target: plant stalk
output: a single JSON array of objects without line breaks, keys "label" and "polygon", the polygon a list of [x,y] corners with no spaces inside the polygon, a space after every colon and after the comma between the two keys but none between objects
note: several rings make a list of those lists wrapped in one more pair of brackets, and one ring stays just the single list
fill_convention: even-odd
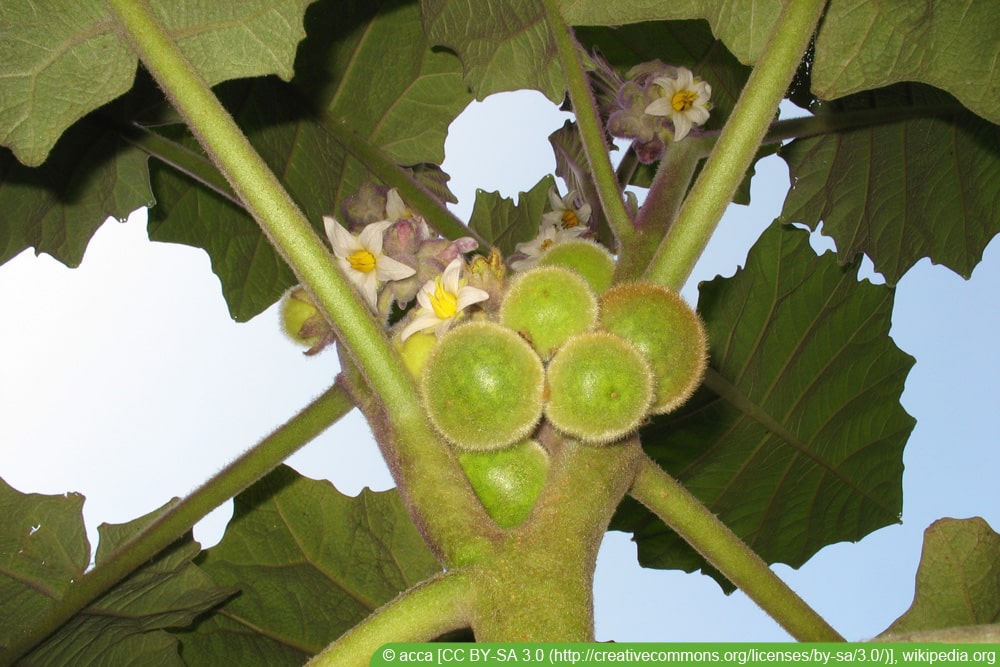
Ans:
[{"label": "plant stalk", "polygon": [[188,531],[211,511],[247,488],[350,411],[354,407],[340,383],[334,385],[279,428],[207,481],[185,498],[172,506],[76,582],[71,585],[62,599],[42,619],[24,619],[31,624],[0,658],[0,663],[9,664],[25,654],[116,584],[146,563]]},{"label": "plant stalk", "polygon": [[461,551],[470,518],[463,513],[470,490],[439,483],[439,475],[459,468],[454,459],[440,454],[444,447],[426,419],[412,377],[390,345],[383,328],[336,265],[333,257],[294,202],[199,74],[164,29],[149,6],[141,0],[107,0],[121,28],[142,61],[250,213],[331,322],[340,343],[344,345],[383,406],[391,431],[407,436],[393,440],[398,446],[407,448],[395,482],[415,500],[411,508],[423,508],[423,516],[415,517],[437,548],[447,554]]},{"label": "plant stalk", "polygon": [[604,128],[579,54],[577,42],[562,17],[557,0],[543,0],[546,17],[556,44],[586,157],[596,186],[602,207],[609,225],[620,243],[626,243],[633,233],[632,221],[625,207],[617,177],[611,163]]},{"label": "plant stalk", "polygon": [[827,0],[785,0],[769,41],[769,46],[756,65],[704,168],[679,212],[677,219],[658,249],[645,274],[647,280],[678,290],[683,286],[716,228],[752,161],[790,84],[823,12]]},{"label": "plant stalk", "polygon": [[772,617],[796,640],[807,642],[842,642],[846,640],[768,567],[765,562],[682,485],[647,458],[641,465],[630,494],[653,512]]},{"label": "plant stalk", "polygon": [[365,620],[355,626],[307,663],[308,667],[367,667],[374,653],[385,643],[429,641],[449,631],[467,627],[472,594],[469,574],[462,570],[455,570],[431,579],[412,588],[377,610]]}]

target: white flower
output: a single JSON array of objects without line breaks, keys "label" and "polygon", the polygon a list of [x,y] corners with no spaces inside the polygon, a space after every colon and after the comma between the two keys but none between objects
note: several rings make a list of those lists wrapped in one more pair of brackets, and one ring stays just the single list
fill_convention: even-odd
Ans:
[{"label": "white flower", "polygon": [[380,282],[405,279],[415,274],[416,270],[382,253],[384,231],[394,223],[390,221],[383,221],[369,224],[356,236],[350,233],[331,216],[323,216],[325,229],[338,263],[347,277],[359,290],[373,310],[377,308],[377,292]]},{"label": "white flower", "polygon": [[387,192],[386,213],[386,219],[393,222],[406,219],[413,218],[415,214],[405,205],[396,188],[392,188]]},{"label": "white flower", "polygon": [[415,333],[433,328],[438,337],[443,336],[454,322],[463,315],[462,311],[469,306],[489,298],[489,294],[484,290],[466,285],[460,277],[463,261],[460,257],[451,261],[442,273],[432,280],[426,282],[417,294],[419,307],[414,318],[401,332],[401,340],[404,341]]},{"label": "white flower", "polygon": [[551,247],[565,241],[575,239],[586,231],[586,227],[582,226],[563,228],[558,224],[546,223],[541,226],[539,234],[531,241],[519,243],[515,247],[516,252],[525,255],[525,258],[514,261],[509,264],[514,271],[525,271],[536,266],[542,255]]},{"label": "white flower", "polygon": [[550,188],[548,195],[553,210],[542,215],[542,226],[549,224],[557,225],[563,231],[578,230],[577,235],[584,233],[587,229],[587,224],[590,219],[592,210],[590,205],[585,203],[578,207],[575,206],[575,191],[571,191],[564,197],[560,198],[555,188]]},{"label": "white flower", "polygon": [[711,87],[708,83],[694,77],[691,71],[685,68],[678,68],[676,77],[656,77],[652,82],[663,90],[662,96],[649,104],[645,109],[645,113],[656,116],[669,116],[674,126],[674,140],[679,141],[689,134],[692,125],[700,125],[709,119]]}]

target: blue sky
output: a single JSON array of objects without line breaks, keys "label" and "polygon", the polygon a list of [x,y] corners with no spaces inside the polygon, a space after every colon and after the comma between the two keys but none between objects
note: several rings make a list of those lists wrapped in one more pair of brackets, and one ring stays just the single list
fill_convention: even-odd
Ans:
[{"label": "blue sky", "polygon": [[[0,306],[7,322],[0,335],[1,476],[20,491],[54,494],[75,490],[86,495],[85,516],[93,543],[98,522],[124,522],[192,489],[326,388],[338,370],[333,353],[307,359],[280,335],[274,308],[244,325],[231,321],[206,255],[198,249],[146,242],[143,213],[124,224],[109,222],[98,231],[80,268],[73,270],[27,251],[0,268]],[[970,282],[924,260],[905,276],[898,286],[892,336],[901,348],[917,358],[901,402],[919,421],[904,454],[904,524],[880,530],[858,543],[828,546],[797,571],[778,565],[775,570],[849,639],[864,639],[880,632],[910,605],[923,530],[938,517],[984,516],[994,528],[1000,527],[995,475],[1000,466],[997,439],[1000,413],[994,381],[1000,374],[995,334],[1000,325],[1000,243],[993,241]],[[788,636],[740,593],[726,597],[707,576],[640,569],[627,535],[611,533],[601,551],[596,580],[598,638],[623,641],[782,640]],[[451,185],[461,201],[455,211],[466,218],[477,188],[515,196],[555,168],[546,137],[568,117],[536,93],[497,96],[468,110],[454,125],[446,147]],[[788,179],[781,159],[772,158],[758,168],[751,207],[732,207],[683,294],[694,302],[697,282],[733,273],[760,232],[776,217]],[[303,475],[331,479],[342,492],[354,495],[365,486],[383,490],[392,484],[363,421],[355,413],[289,460]],[[196,537],[208,545],[218,539],[228,514],[225,507],[196,529]]]}]

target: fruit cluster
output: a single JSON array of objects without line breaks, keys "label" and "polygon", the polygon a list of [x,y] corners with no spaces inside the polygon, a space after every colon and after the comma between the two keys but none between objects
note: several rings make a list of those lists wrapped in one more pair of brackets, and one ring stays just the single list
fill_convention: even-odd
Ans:
[{"label": "fruit cluster", "polygon": [[496,320],[480,320],[458,327],[443,337],[428,355],[420,376],[421,393],[430,419],[440,433],[462,451],[491,451],[511,446],[532,434],[543,415],[557,430],[585,443],[601,445],[619,440],[634,432],[648,415],[669,412],[686,400],[701,381],[706,366],[705,333],[700,319],[677,294],[661,286],[645,283],[623,284],[609,288],[599,297],[580,273],[560,266],[544,265],[514,276],[502,302]]}]

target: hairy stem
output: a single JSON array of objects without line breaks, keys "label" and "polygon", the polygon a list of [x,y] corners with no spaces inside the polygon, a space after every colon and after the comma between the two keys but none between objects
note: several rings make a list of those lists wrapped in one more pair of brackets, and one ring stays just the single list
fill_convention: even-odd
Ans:
[{"label": "hairy stem", "polygon": [[711,141],[707,137],[672,144],[661,161],[644,203],[640,209],[635,224],[636,234],[620,248],[615,274],[615,282],[637,279],[647,267],[663,238],[675,221],[682,202],[688,190],[705,147]]},{"label": "hairy stem", "polygon": [[306,664],[310,667],[367,667],[375,651],[385,643],[429,641],[449,631],[467,627],[473,592],[468,573],[462,570],[455,570],[431,579],[412,588],[377,610],[373,614],[350,630]]},{"label": "hairy stem", "polygon": [[397,189],[402,199],[410,206],[419,211],[432,227],[444,236],[452,240],[462,237],[470,237],[476,240],[481,248],[486,249],[491,245],[480,235],[466,225],[447,209],[430,191],[384,154],[380,149],[361,137],[344,122],[327,116],[323,123],[324,128],[332,134],[336,141],[386,184]]},{"label": "hairy stem", "polygon": [[383,405],[390,429],[397,434],[406,434],[393,442],[409,449],[401,459],[408,465],[397,470],[396,485],[406,489],[425,514],[417,519],[425,526],[426,534],[446,555],[461,550],[473,518],[468,515],[470,490],[438,483],[440,474],[458,466],[454,459],[440,455],[443,447],[424,415],[412,377],[390,345],[383,328],[334,263],[334,259],[297,206],[198,73],[163,28],[148,5],[140,0],[108,0],[121,28],[142,61],[250,213],[332,323],[340,340]]},{"label": "hairy stem", "polygon": [[708,509],[679,483],[647,458],[641,466],[630,494],[653,512],[755,602],[797,640],[812,642],[841,642],[845,639],[770,570],[766,563]]},{"label": "hairy stem", "polygon": [[708,161],[646,272],[646,279],[676,289],[682,287],[713,233],[752,161],[790,84],[824,9],[825,0],[786,0],[768,42],[769,46],[756,65]]},{"label": "hairy stem", "polygon": [[603,210],[612,230],[621,243],[631,237],[633,232],[631,219],[625,207],[617,177],[611,163],[605,134],[578,50],[578,46],[568,26],[562,18],[557,0],[543,0],[546,16],[556,44],[585,153],[598,193]]},{"label": "hairy stem", "polygon": [[234,461],[185,498],[168,509],[70,587],[64,597],[41,619],[31,619],[31,625],[0,658],[0,662],[13,661],[26,653],[99,597],[180,537],[215,508],[247,488],[350,411],[354,406],[340,384],[335,384],[274,432]]}]

